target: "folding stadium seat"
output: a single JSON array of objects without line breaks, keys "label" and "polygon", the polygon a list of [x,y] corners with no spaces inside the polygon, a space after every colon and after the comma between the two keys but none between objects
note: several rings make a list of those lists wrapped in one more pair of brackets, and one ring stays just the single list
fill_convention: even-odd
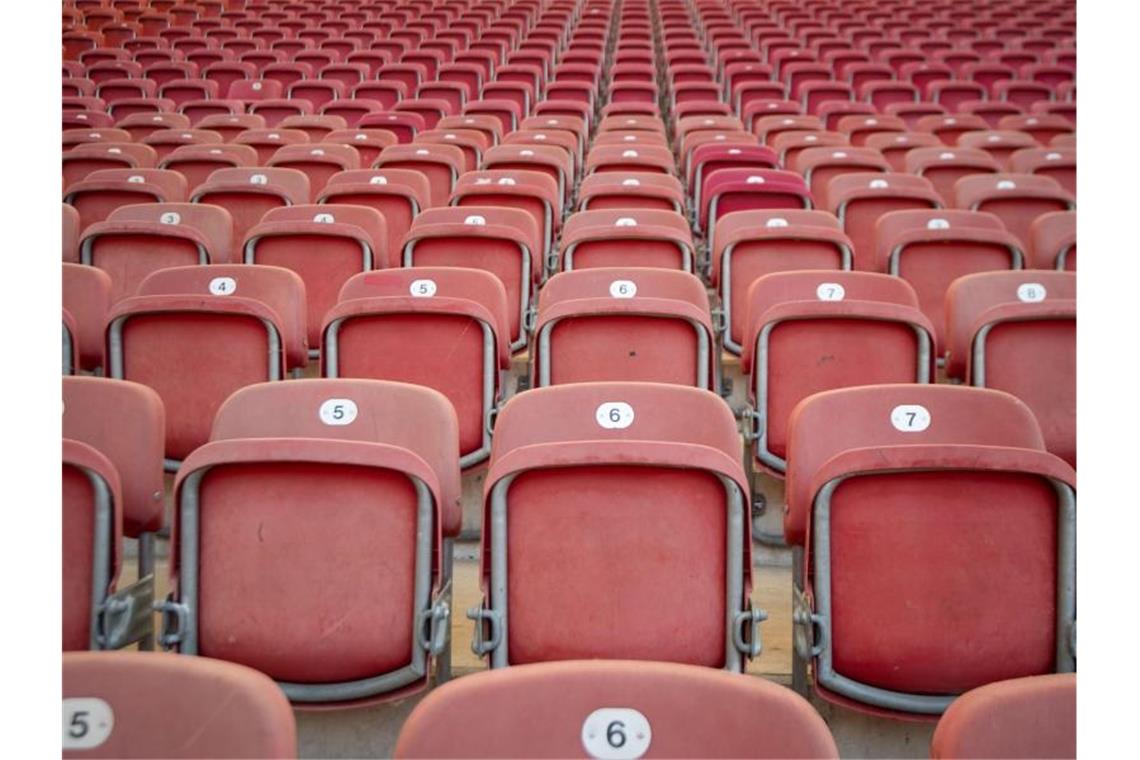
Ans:
[{"label": "folding stadium seat", "polygon": [[872,271],[875,247],[875,226],[878,219],[886,212],[913,209],[937,209],[943,205],[942,199],[928,180],[908,174],[857,172],[839,175],[831,180],[826,191],[826,207],[836,216],[854,245],[855,269],[862,271]]},{"label": "folding stadium seat", "polygon": [[964,177],[956,182],[954,188],[954,205],[958,208],[991,212],[999,217],[1008,230],[1024,242],[1031,240],[1030,228],[1033,221],[1043,214],[1055,211],[1066,211],[1075,208],[1075,199],[1054,179],[1047,176],[1007,173]]},{"label": "folding stadium seat", "polygon": [[267,98],[249,102],[248,107],[249,113],[256,114],[263,118],[267,126],[272,128],[280,126],[284,120],[290,117],[308,115],[313,114],[314,108],[311,102],[303,99],[281,98],[272,99]]},{"label": "folding stadium seat", "polygon": [[[757,678],[740,678],[698,667],[642,661],[577,661],[519,666],[465,677],[461,682],[436,689],[413,710],[397,738],[395,758],[535,757],[545,752],[569,757],[586,751],[590,756],[609,756],[620,750],[644,753],[652,744],[652,756],[712,756],[838,757],[836,747],[825,723],[808,703],[776,685]],[[499,715],[514,715],[522,731],[507,732],[491,729]]]},{"label": "folding stadium seat", "polygon": [[1030,237],[1029,241],[1032,267],[1038,269],[1076,271],[1077,265],[1076,211],[1061,211],[1044,214],[1036,218],[1030,228]]},{"label": "folding stadium seat", "polygon": [[1032,80],[1009,79],[997,83],[994,87],[994,99],[1007,102],[1027,110],[1038,101],[1048,101],[1053,99],[1053,89],[1050,85]]},{"label": "folding stadium seat", "polygon": [[459,147],[448,145],[435,145],[415,144],[413,145],[393,145],[381,151],[373,166],[378,169],[408,169],[420,172],[427,178],[430,190],[430,205],[435,206],[446,205],[455,182],[466,166],[463,152]]},{"label": "folding stadium seat", "polygon": [[[457,534],[460,524],[457,416],[444,396],[431,389],[384,381],[320,379],[258,384],[235,393],[220,405],[208,441],[183,462],[176,485],[177,534],[198,536],[196,543],[183,542],[171,565],[179,589],[165,608],[169,624],[163,641],[182,652],[247,664],[273,678],[291,702],[327,706],[404,697],[426,685],[435,657],[447,654],[450,568],[442,539]],[[359,579],[351,596],[328,594],[348,565]],[[249,579],[238,596],[227,590],[235,576]],[[329,550],[336,551],[337,563],[328,563]],[[340,620],[345,624],[329,629],[328,620]]]},{"label": "folding stadium seat", "polygon": [[938,715],[963,691],[1002,679],[1076,670],[1071,645],[1076,613],[1075,472],[1044,449],[1040,430],[1029,408],[1006,393],[945,385],[889,385],[836,390],[811,396],[796,409],[789,424],[786,537],[802,551],[808,582],[794,591],[796,678],[802,677],[806,659],[812,659],[816,693],[827,700],[874,714]]},{"label": "folding stadium seat", "polygon": [[[65,189],[98,170],[125,169],[151,169],[157,164],[157,156],[154,150],[148,146],[125,142],[109,142],[101,139],[77,144],[62,155],[63,184]],[[104,135],[108,130],[93,131],[83,133],[88,135],[97,134]]]},{"label": "folding stadium seat", "polygon": [[467,101],[473,97],[470,86],[463,82],[453,81],[449,82],[433,80],[421,84],[416,93],[416,98],[432,100],[444,100],[447,104],[449,113],[459,113]]},{"label": "folding stadium seat", "polygon": [[692,273],[696,267],[696,250],[688,224],[682,215],[675,212],[651,209],[621,208],[577,212],[568,217],[563,227],[559,257],[562,271],[569,271],[574,269],[647,267],[679,270]]},{"label": "folding stadium seat", "polygon": [[356,274],[342,288],[337,302],[323,319],[321,350],[324,377],[335,378],[369,378],[404,382],[430,387],[446,396],[456,411],[459,427],[459,465],[464,468],[483,462],[490,454],[490,420],[503,398],[505,373],[510,367],[508,300],[503,284],[490,272],[457,267],[417,267]]},{"label": "folding stadium seat", "polygon": [[403,112],[415,114],[421,116],[427,129],[433,129],[443,117],[455,114],[448,101],[444,99],[420,98],[404,98],[394,106],[394,112]]},{"label": "folding stadium seat", "polygon": [[483,157],[482,168],[486,170],[513,171],[537,171],[549,176],[556,182],[561,206],[566,207],[572,194],[575,171],[572,155],[563,148],[555,145],[509,145],[501,144],[486,151]]},{"label": "folding stadium seat", "polygon": [[397,139],[394,134],[389,131],[381,129],[350,129],[333,130],[323,137],[323,142],[350,146],[356,150],[362,167],[371,166],[384,148],[397,143]]},{"label": "folding stadium seat", "polygon": [[91,96],[72,96],[70,97],[63,97],[61,103],[64,111],[107,111],[107,104],[102,98]]},{"label": "folding stadium seat", "polygon": [[79,237],[81,230],[80,218],[78,212],[73,206],[62,203],[62,262],[79,263]]},{"label": "folding stadium seat", "polygon": [[104,219],[117,208],[128,204],[151,202],[181,202],[186,199],[187,189],[186,180],[176,172],[154,169],[109,169],[92,172],[83,179],[68,186],[63,201],[75,207],[79,214],[82,229]]},{"label": "folding stadium seat", "polygon": [[326,134],[334,130],[348,128],[347,122],[344,117],[328,114],[298,114],[285,117],[280,123],[280,127],[286,129],[298,129],[308,134],[311,142],[321,142]]},{"label": "folding stadium seat", "polygon": [[[462,115],[488,115],[493,116],[501,122],[503,132],[509,132],[518,128],[518,124],[526,114],[514,100],[498,99],[476,99],[468,102],[463,109]],[[549,105],[552,101],[543,101],[543,105]],[[583,104],[582,108],[587,108]]]},{"label": "folding stadium seat", "polygon": [[1016,151],[1026,148],[1033,148],[1038,147],[1038,143],[1029,135],[1021,132],[1005,130],[981,130],[962,134],[958,138],[958,146],[985,150],[1004,168],[1008,167],[1011,156]]},{"label": "folding stadium seat", "polygon": [[[281,97],[282,90],[278,88],[276,94],[270,95],[267,91],[266,83],[270,80],[261,80],[259,67],[251,61],[220,61],[204,68],[201,72],[202,77],[218,84],[218,94],[222,97],[234,99],[257,99],[263,97]],[[251,87],[254,82],[262,86]],[[280,87],[278,82],[273,88]]]},{"label": "folding stadium seat", "polygon": [[793,172],[777,170],[722,169],[706,177],[701,192],[702,204],[699,209],[696,229],[705,231],[709,236],[709,250],[715,249],[715,236],[713,232],[717,221],[727,213],[746,210],[809,209],[813,205],[811,193],[803,177]]},{"label": "folding stadium seat", "polygon": [[158,84],[151,80],[140,78],[112,78],[100,83],[96,91],[96,96],[103,99],[112,108],[116,102],[129,99],[150,98],[158,97]]},{"label": "folding stadium seat", "polygon": [[111,303],[134,294],[142,280],[152,272],[169,267],[230,262],[232,244],[232,218],[225,210],[214,206],[182,203],[153,202],[128,205],[113,210],[105,220],[91,225],[84,230],[79,249],[81,263],[104,271],[112,277]]},{"label": "folding stadium seat", "polygon": [[817,269],[824,270],[847,270],[853,267],[853,246],[841,229],[835,217],[827,212],[796,210],[762,211],[735,211],[724,215],[716,224],[715,247],[711,249],[711,285],[719,291],[723,312],[723,344],[726,350],[739,355],[745,334],[749,288],[758,278],[774,272]]},{"label": "folding stadium seat", "polygon": [[356,126],[360,128],[369,128],[384,129],[395,135],[400,145],[412,142],[417,135],[427,129],[426,121],[421,114],[408,111],[385,111],[387,112],[371,113],[361,117]]},{"label": "folding stadium seat", "polygon": [[707,294],[698,277],[676,270],[624,267],[583,269],[555,274],[541,289],[535,326],[535,344],[532,355],[532,387],[581,382],[606,381],[637,381],[671,383],[713,390],[720,388],[715,353],[716,339]]},{"label": "folding stadium seat", "polygon": [[294,272],[273,266],[224,265],[175,267],[153,272],[142,281],[135,295],[118,302],[110,314],[107,329],[107,361],[111,378],[132,380],[156,389],[166,408],[166,466],[169,471],[209,438],[210,424],[221,403],[236,390],[250,384],[284,379],[286,371],[307,364],[304,284]]},{"label": "folding stadium seat", "polygon": [[178,108],[179,112],[187,116],[191,121],[192,125],[197,126],[206,118],[220,116],[241,115],[245,113],[246,107],[245,101],[236,99],[200,99],[184,101]]},{"label": "folding stadium seat", "polygon": [[353,147],[337,143],[313,142],[305,144],[281,146],[264,164],[268,167],[294,169],[303,172],[308,179],[311,196],[317,196],[322,192],[329,178],[339,172],[360,169],[359,155]]},{"label": "folding stadium seat", "polygon": [[103,330],[111,302],[112,281],[108,274],[93,267],[64,262],[63,266],[62,285],[62,298],[63,308],[73,318],[72,343],[73,348],[70,365],[77,370],[97,371],[103,364]]},{"label": "folding stadium seat", "polygon": [[224,141],[220,134],[206,130],[192,129],[159,129],[142,138],[141,142],[154,148],[159,163],[178,147],[186,145],[197,145],[220,144]]},{"label": "folding stadium seat", "polygon": [[907,152],[905,159],[905,168],[907,172],[928,179],[948,206],[953,200],[954,184],[963,177],[980,174],[994,174],[1000,172],[1001,168],[997,160],[989,153],[979,148],[958,147],[954,148],[923,147]]},{"label": "folding stadium seat", "polygon": [[234,144],[250,146],[256,150],[258,157],[258,164],[264,165],[282,146],[304,144],[309,142],[308,134],[298,129],[272,128],[251,128],[240,132],[233,140]]},{"label": "folding stadium seat", "polygon": [[[791,271],[763,275],[748,288],[741,370],[749,379],[750,419],[747,435],[752,443],[757,464],[779,477],[785,472],[789,447],[785,428],[796,404],[812,394],[835,388],[895,382],[932,382],[934,328],[918,308],[918,299],[910,285],[900,279],[866,272],[830,271]],[[869,356],[877,357],[873,364],[866,361]]]},{"label": "folding stadium seat", "polygon": [[1009,163],[1011,171],[1016,173],[1050,177],[1056,180],[1064,189],[1075,197],[1076,193],[1076,173],[1077,169],[1076,150],[1072,148],[1066,149],[1033,147],[1017,150],[1010,156]]},{"label": "folding stadium seat", "polygon": [[483,153],[492,146],[485,132],[469,129],[429,129],[418,134],[413,142],[417,144],[428,144],[449,145],[460,148],[464,157],[463,173],[476,170],[481,165]]},{"label": "folding stadium seat", "polygon": [[390,259],[387,248],[388,234],[383,216],[372,208],[340,204],[320,205],[305,204],[269,210],[247,233],[242,246],[244,263],[281,267],[296,272],[304,282],[308,309],[307,323],[310,358],[317,358],[317,348],[320,344],[322,322],[327,311],[336,304],[339,291],[346,281],[357,273],[387,266]]},{"label": "folding stadium seat", "polygon": [[994,100],[972,100],[963,102],[960,106],[960,111],[981,117],[987,124],[989,129],[997,129],[997,124],[1004,118],[1024,113],[1024,109],[1020,106],[1010,102]]},{"label": "folding stadium seat", "polygon": [[176,79],[162,85],[158,92],[159,97],[172,100],[177,108],[191,101],[216,99],[220,93],[219,83],[210,80],[194,78],[196,79]]},{"label": "folding stadium seat", "polygon": [[647,131],[665,135],[665,127],[661,119],[643,114],[608,115],[599,122],[597,130],[599,134],[611,131]]},{"label": "folding stadium seat", "polygon": [[1076,467],[1076,277],[1075,273],[1036,270],[1020,272],[989,272],[958,278],[946,293],[947,340],[949,356],[947,371],[973,385],[1010,392],[1028,405],[1039,422],[1047,449]]},{"label": "folding stadium seat", "polygon": [[249,229],[259,222],[266,212],[274,208],[309,203],[312,196],[307,176],[303,172],[293,169],[271,167],[259,168],[235,168],[219,169],[212,173],[206,182],[193,190],[190,199],[193,203],[217,205],[226,209],[233,218],[233,240],[242,240]]},{"label": "folding stadium seat", "polygon": [[950,112],[957,112],[962,110],[962,105],[969,101],[986,99],[987,95],[986,87],[980,83],[969,80],[959,79],[948,79],[931,82],[927,88],[927,97],[935,103],[942,105]]},{"label": "folding stadium seat", "polygon": [[684,192],[681,183],[674,177],[653,172],[633,172],[611,173],[596,173],[583,179],[578,189],[579,211],[610,209],[655,209],[684,213]]},{"label": "folding stadium seat", "polygon": [[1047,145],[1056,136],[1062,134],[1070,134],[1075,131],[1074,126],[1069,120],[1062,116],[1055,114],[1022,114],[1002,118],[998,125],[998,130],[1007,130],[1018,131],[1029,135],[1041,145]]},{"label": "folding stadium seat", "polygon": [[61,122],[62,127],[64,131],[81,127],[92,129],[98,129],[112,126],[116,120],[109,114],[102,110],[98,111],[86,110],[78,111],[64,110]]},{"label": "folding stadium seat", "polygon": [[[750,546],[742,524],[748,512],[747,483],[739,462],[739,437],[729,407],[712,392],[666,384],[606,382],[570,384],[532,390],[510,399],[498,416],[485,491],[485,536],[482,553],[484,608],[468,613],[477,620],[473,650],[489,657],[492,668],[542,661],[587,658],[634,658],[689,663],[739,672],[745,659],[759,653],[758,623],[765,615],[749,606]],[[646,599],[649,588],[669,588],[669,598],[685,598],[685,604],[654,604],[652,614],[630,605],[630,599]],[[553,602],[562,608],[558,626],[548,626]],[[557,526],[545,517],[557,491]],[[567,567],[572,553],[573,573],[549,572],[541,568]],[[565,615],[565,599],[574,599],[578,615]],[[654,520],[644,520],[647,505],[652,505]],[[593,624],[604,617],[607,626]]]},{"label": "folding stadium seat", "polygon": [[1077,756],[1077,676],[1067,673],[1026,677],[992,683],[973,689],[954,700],[939,721],[931,741],[931,757],[940,760],[952,760],[976,757],[1006,758],[1019,757],[1057,758]]},{"label": "folding stadium seat", "polygon": [[219,168],[236,167],[253,167],[259,165],[257,150],[246,145],[228,144],[205,144],[203,145],[184,145],[174,149],[159,163],[159,168],[177,171],[185,177],[189,187],[195,187],[205,182],[211,173]]},{"label": "folding stadium seat", "polygon": [[247,79],[238,79],[228,86],[227,98],[243,101],[247,106],[265,101],[280,101],[284,96],[284,89],[281,83],[274,80],[251,78]]},{"label": "folding stadium seat", "polygon": [[[63,650],[116,649],[141,639],[147,648],[151,647],[154,556],[152,534],[163,526],[163,494],[162,447],[164,416],[163,404],[153,391],[138,384],[92,377],[67,377],[62,381],[63,485]],[[117,583],[122,561],[122,535],[140,539],[137,582],[120,589]]]},{"label": "folding stadium seat", "polygon": [[330,176],[323,192],[318,194],[317,202],[323,204],[345,204],[370,207],[378,211],[384,218],[387,231],[387,248],[389,259],[385,266],[400,267],[402,260],[402,241],[414,218],[420,210],[430,206],[430,189],[427,178],[418,171],[395,169],[382,170],[360,170],[341,172]]},{"label": "folding stadium seat", "polygon": [[885,133],[901,133],[906,131],[906,125],[904,120],[898,117],[876,113],[872,114],[857,114],[842,116],[836,121],[834,130],[846,135],[853,146],[864,146],[870,137]]},{"label": "folding stadium seat", "polygon": [[133,114],[118,121],[115,127],[125,130],[134,142],[141,142],[148,136],[159,130],[170,129],[189,129],[191,125],[190,119],[183,114],[173,113],[155,113],[153,114]]},{"label": "folding stadium seat", "polygon": [[561,200],[556,182],[542,172],[522,170],[488,170],[484,171],[470,171],[460,176],[451,195],[450,204],[454,206],[497,206],[520,209],[527,212],[534,220],[543,243],[540,253],[543,261],[549,264],[561,223]]},{"label": "folding stadium seat", "polygon": [[814,199],[826,200],[826,187],[832,179],[843,174],[857,172],[890,172],[891,167],[878,150],[868,148],[840,146],[838,147],[820,147],[808,148],[799,152],[790,165],[792,169],[803,176]]},{"label": "folding stadium seat", "polygon": [[888,212],[879,218],[875,231],[876,244],[871,270],[901,277],[914,287],[921,308],[936,329],[936,356],[941,359],[945,351],[945,296],[950,284],[959,277],[983,271],[1017,270],[1028,267],[1027,252],[1021,242],[1009,232],[995,215],[980,212],[939,209]]},{"label": "folding stadium seat", "polygon": [[[296,731],[292,710],[274,682],[255,670],[224,662],[166,654],[132,652],[66,653],[63,660],[64,725],[63,758],[241,757],[296,758]],[[227,708],[218,712],[219,703]]]}]

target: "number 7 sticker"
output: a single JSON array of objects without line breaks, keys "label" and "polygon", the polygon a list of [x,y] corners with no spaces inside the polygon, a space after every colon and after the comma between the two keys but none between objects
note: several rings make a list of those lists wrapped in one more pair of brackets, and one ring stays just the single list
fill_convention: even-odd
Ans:
[{"label": "number 7 sticker", "polygon": [[893,409],[890,416],[891,424],[898,430],[902,432],[923,432],[931,425],[931,416],[929,411],[921,405],[899,405]]}]

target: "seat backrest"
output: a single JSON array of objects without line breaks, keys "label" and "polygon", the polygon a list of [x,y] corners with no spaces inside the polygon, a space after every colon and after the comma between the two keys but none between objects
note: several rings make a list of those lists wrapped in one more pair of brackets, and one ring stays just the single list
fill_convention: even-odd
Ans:
[{"label": "seat backrest", "polygon": [[73,336],[81,352],[73,361],[78,368],[93,370],[103,365],[103,331],[112,296],[112,281],[107,273],[94,267],[64,262],[62,277],[62,307],[74,320]]},{"label": "seat backrest", "polygon": [[[612,756],[619,748],[661,756],[837,757],[837,749],[825,723],[804,699],[770,682],[693,666],[666,663],[597,660],[534,664],[475,674],[436,689],[414,709],[402,728],[394,751],[397,758],[418,758],[579,756],[585,751],[593,757]],[[506,731],[496,729],[499,716],[514,715],[518,730]]]},{"label": "seat backrest", "polygon": [[138,652],[76,652],[63,655],[64,758],[222,757],[296,757],[296,726],[291,707],[277,685],[268,677],[246,666],[200,657],[189,657],[168,653]]},{"label": "seat backrest", "polygon": [[[105,221],[107,227],[96,228],[91,232],[111,231],[121,224],[128,230],[133,224],[184,226],[192,228],[204,238],[211,263],[229,263],[233,250],[233,224],[230,212],[219,206],[196,203],[141,203],[122,206],[112,211]],[[147,231],[161,234],[162,226]]]},{"label": "seat backrest", "polygon": [[971,690],[954,701],[938,722],[931,743],[931,757],[940,760],[955,760],[980,757],[1003,758],[1025,757],[1046,758],[1069,758],[1077,756],[1077,675],[1070,673],[1028,677],[992,683]]},{"label": "seat backrest", "polygon": [[1033,259],[1030,265],[1039,269],[1057,269],[1076,270],[1076,242],[1077,224],[1075,211],[1046,213],[1038,217],[1031,226],[1031,238],[1029,242]]}]

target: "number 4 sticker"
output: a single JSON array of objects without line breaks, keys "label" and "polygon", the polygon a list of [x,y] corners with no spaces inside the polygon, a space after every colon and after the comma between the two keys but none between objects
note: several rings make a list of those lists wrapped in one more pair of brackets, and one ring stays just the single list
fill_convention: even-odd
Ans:
[{"label": "number 4 sticker", "polygon": [[589,756],[601,760],[635,760],[643,756],[649,748],[652,738],[652,732],[648,719],[638,710],[630,708],[599,708],[590,714],[583,723],[581,734],[583,746]]}]

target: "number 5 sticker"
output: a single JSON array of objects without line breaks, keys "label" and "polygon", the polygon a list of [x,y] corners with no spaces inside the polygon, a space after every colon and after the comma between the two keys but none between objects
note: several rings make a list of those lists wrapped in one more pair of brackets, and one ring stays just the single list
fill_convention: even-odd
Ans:
[{"label": "number 5 sticker", "polygon": [[651,727],[646,717],[640,711],[630,708],[599,708],[590,714],[583,723],[581,735],[583,746],[589,756],[601,760],[635,760],[643,756],[649,748],[652,737]]},{"label": "number 5 sticker", "polygon": [[322,403],[319,409],[319,417],[322,423],[331,426],[342,426],[350,424],[356,419],[358,412],[357,406],[351,399],[333,398]]},{"label": "number 5 sticker", "polygon": [[604,402],[596,408],[596,422],[604,429],[621,429],[629,427],[635,419],[634,411],[629,404],[622,402]]},{"label": "number 5 sticker", "polygon": [[96,748],[104,743],[111,735],[114,725],[113,711],[108,703],[99,698],[90,697],[86,698],[64,698],[63,703],[63,750],[84,750]]}]

